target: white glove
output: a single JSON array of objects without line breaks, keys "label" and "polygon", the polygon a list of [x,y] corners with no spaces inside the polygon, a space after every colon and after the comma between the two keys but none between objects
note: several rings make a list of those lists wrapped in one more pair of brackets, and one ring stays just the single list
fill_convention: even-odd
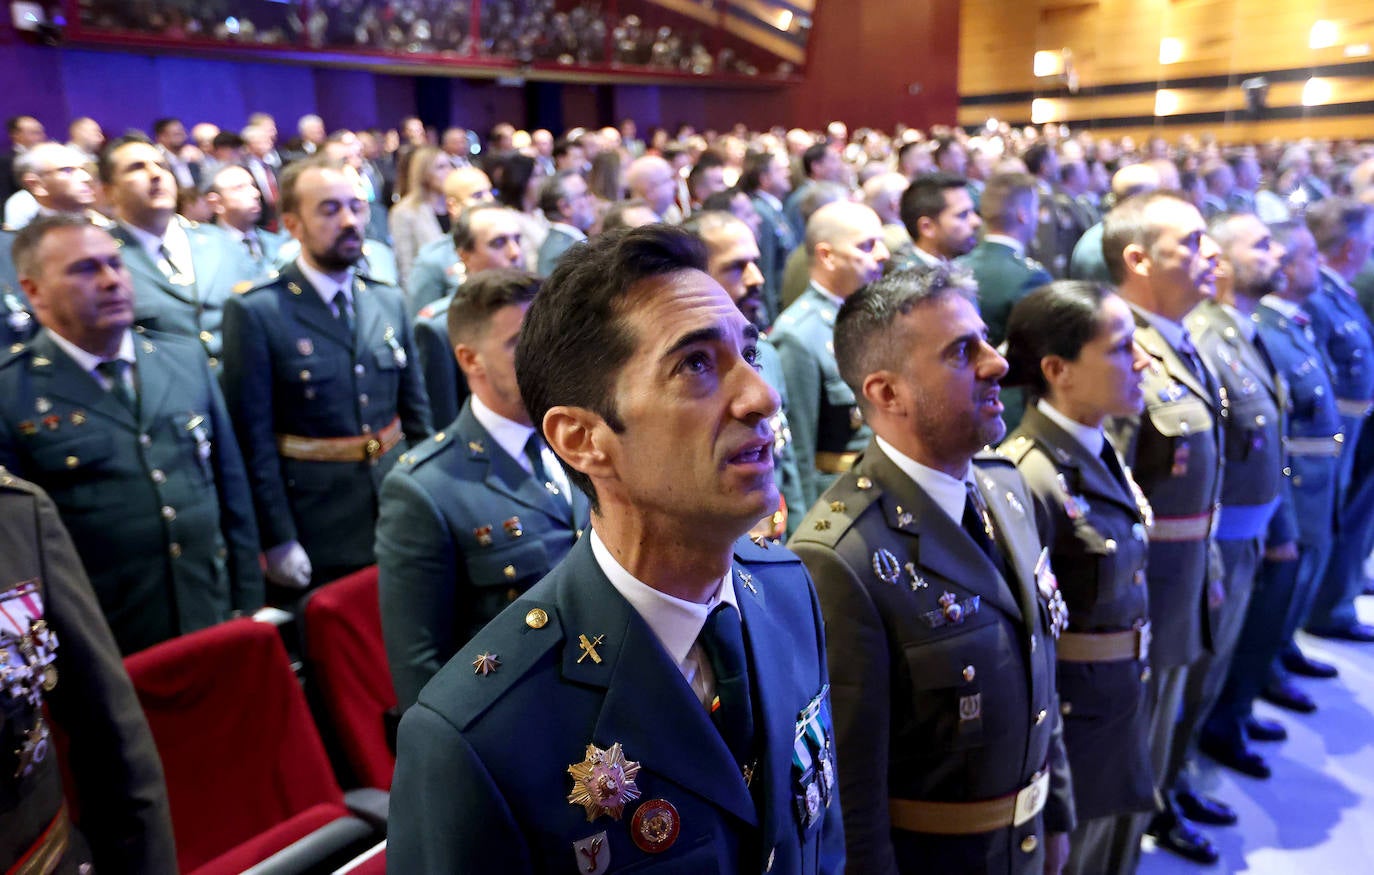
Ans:
[{"label": "white glove", "polygon": [[293,540],[276,546],[266,551],[266,559],[267,563],[266,574],[269,580],[279,585],[297,589],[304,589],[309,586],[313,571],[309,557],[299,542]]}]

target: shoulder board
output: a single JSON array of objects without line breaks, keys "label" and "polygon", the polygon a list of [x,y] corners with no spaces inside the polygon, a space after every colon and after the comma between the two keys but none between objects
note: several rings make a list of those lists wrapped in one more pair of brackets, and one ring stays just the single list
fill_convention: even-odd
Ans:
[{"label": "shoulder board", "polygon": [[985,447],[983,450],[976,454],[973,460],[975,467],[984,468],[1015,468],[1014,464],[1007,458],[999,454],[990,447]]},{"label": "shoulder board", "polygon": [[1015,465],[1020,463],[1035,445],[1035,440],[1026,434],[1019,434],[999,445],[996,452],[999,456]]},{"label": "shoulder board", "polygon": [[21,342],[17,342],[0,351],[0,368],[6,367],[12,364],[26,360],[32,355],[32,351],[28,344]]},{"label": "shoulder board", "polygon": [[406,469],[413,469],[458,443],[451,434],[445,431],[439,431],[415,447],[404,452],[397,461],[397,466]]},{"label": "shoulder board", "polygon": [[840,477],[822,496],[806,516],[794,536],[798,540],[808,541],[834,547],[853,524],[878,498],[882,493],[868,477],[851,471]]},{"label": "shoulder board", "polygon": [[[441,674],[452,672],[455,680],[443,685],[445,698],[439,711],[452,715],[460,731],[467,730],[550,651],[562,645],[565,639],[556,605],[551,601],[531,597],[533,590],[509,606],[486,626],[466,645],[460,649]],[[500,658],[500,665],[497,671],[485,676],[474,671],[474,660],[486,652]],[[422,692],[421,702],[427,698]]]},{"label": "shoulder board", "polygon": [[34,484],[13,475],[4,467],[0,465],[0,488],[29,495],[40,495],[40,488]]},{"label": "shoulder board", "polygon": [[742,563],[753,565],[762,564],[797,563],[800,559],[784,547],[780,541],[768,539],[761,536],[744,536],[735,543],[733,552],[736,559]]},{"label": "shoulder board", "polygon": [[282,278],[277,270],[273,270],[264,278],[257,280],[246,280],[236,284],[232,289],[235,294],[246,294],[277,286]]}]

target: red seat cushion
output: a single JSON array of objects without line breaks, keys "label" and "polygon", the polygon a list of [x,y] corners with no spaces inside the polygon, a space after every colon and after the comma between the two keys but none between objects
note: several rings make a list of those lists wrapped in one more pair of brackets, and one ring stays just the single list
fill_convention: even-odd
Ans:
[{"label": "red seat cushion", "polygon": [[128,657],[125,662],[152,730],[165,770],[180,868],[189,872],[243,847],[256,847],[281,829],[293,837],[280,840],[282,848],[310,829],[286,826],[310,811],[330,812],[322,823],[344,814],[343,797],[275,627],[241,618],[163,643]]},{"label": "red seat cushion", "polygon": [[317,686],[348,763],[362,786],[390,790],[396,760],[386,741],[384,715],[397,701],[388,667],[380,619],[377,567],[372,566],[319,588],[309,596],[304,613],[305,654],[312,679]]},{"label": "red seat cushion", "polygon": [[278,825],[202,865],[186,875],[237,875],[337,819],[350,815],[346,808],[329,804],[320,804],[311,807]]}]

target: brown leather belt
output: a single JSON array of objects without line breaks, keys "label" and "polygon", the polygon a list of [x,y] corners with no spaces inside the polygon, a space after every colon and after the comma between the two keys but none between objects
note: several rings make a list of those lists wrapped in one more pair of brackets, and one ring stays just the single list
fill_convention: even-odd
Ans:
[{"label": "brown leather belt", "polygon": [[68,848],[71,827],[65,802],[63,802],[56,815],[34,845],[7,871],[4,875],[47,875],[57,870]]},{"label": "brown leather belt", "polygon": [[277,435],[278,452],[282,457],[310,461],[333,462],[355,462],[375,460],[383,456],[398,444],[403,436],[398,416],[375,434],[330,438],[316,438],[281,434]]},{"label": "brown leather belt", "polygon": [[892,827],[912,832],[940,835],[969,835],[989,832],[1023,824],[1033,818],[1043,810],[1048,795],[1049,771],[1043,768],[1018,792],[994,799],[976,802],[935,802],[889,798],[889,818]]},{"label": "brown leather belt", "polygon": [[1147,622],[1137,629],[1111,633],[1062,633],[1056,644],[1056,654],[1059,661],[1077,663],[1111,662],[1145,660],[1148,656],[1151,637],[1151,625]]},{"label": "brown leather belt", "polygon": [[859,452],[817,452],[815,456],[815,467],[818,472],[832,474],[842,474],[850,470],[859,457]]}]

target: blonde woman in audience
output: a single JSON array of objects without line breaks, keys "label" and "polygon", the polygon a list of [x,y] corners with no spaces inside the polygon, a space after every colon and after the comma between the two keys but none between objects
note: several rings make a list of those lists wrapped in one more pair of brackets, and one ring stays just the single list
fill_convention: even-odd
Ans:
[{"label": "blonde woman in audience", "polygon": [[449,219],[443,191],[444,180],[454,168],[449,154],[434,146],[425,146],[418,149],[410,162],[407,193],[390,211],[389,224],[402,285],[406,282],[419,249],[447,233]]}]

